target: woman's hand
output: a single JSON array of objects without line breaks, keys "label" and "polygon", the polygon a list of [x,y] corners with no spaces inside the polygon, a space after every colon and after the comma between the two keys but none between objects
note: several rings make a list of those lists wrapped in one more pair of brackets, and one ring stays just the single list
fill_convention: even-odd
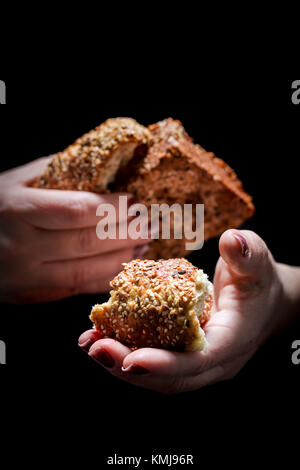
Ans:
[{"label": "woman's hand", "polygon": [[283,287],[280,265],[276,264],[270,252],[262,239],[252,231],[227,230],[221,237],[219,245],[221,257],[217,263],[214,280],[214,310],[205,330],[209,346],[206,352],[196,352],[180,353],[157,349],[145,348],[133,352],[125,346],[112,339],[101,339],[101,334],[95,330],[86,331],[79,339],[79,345],[89,353],[89,355],[113,374],[136,385],[165,393],[174,393],[195,390],[212,383],[234,377],[261,345],[279,325],[288,305],[287,295]]},{"label": "woman's hand", "polygon": [[[141,254],[149,240],[142,239],[136,240],[99,240],[96,235],[96,226],[100,219],[96,215],[97,207],[102,203],[109,203],[115,206],[118,215],[118,194],[101,195],[85,192],[39,189],[29,187],[29,183],[42,173],[51,157],[39,159],[21,167],[0,174],[0,300],[8,302],[37,302],[54,300],[80,293],[105,292],[109,287],[109,282],[120,269],[122,262],[127,262]],[[118,225],[127,221],[127,212],[121,220],[117,220]]]}]

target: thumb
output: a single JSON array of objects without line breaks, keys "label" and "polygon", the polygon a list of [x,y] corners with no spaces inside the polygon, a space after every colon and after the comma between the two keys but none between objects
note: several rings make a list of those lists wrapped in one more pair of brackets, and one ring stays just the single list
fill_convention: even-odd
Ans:
[{"label": "thumb", "polygon": [[222,234],[219,244],[220,255],[227,265],[227,266],[232,273],[239,277],[250,277],[258,280],[263,279],[269,279],[274,269],[274,260],[268,248],[263,240],[254,232],[245,230],[228,230]]}]

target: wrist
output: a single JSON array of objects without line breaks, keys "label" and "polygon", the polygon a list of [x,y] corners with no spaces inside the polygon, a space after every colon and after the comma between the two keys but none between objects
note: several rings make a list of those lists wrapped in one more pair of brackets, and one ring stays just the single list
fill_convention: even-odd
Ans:
[{"label": "wrist", "polygon": [[277,325],[276,331],[279,331],[291,325],[300,315],[300,268],[279,263],[276,263],[278,278],[281,285],[281,299],[278,306]]}]

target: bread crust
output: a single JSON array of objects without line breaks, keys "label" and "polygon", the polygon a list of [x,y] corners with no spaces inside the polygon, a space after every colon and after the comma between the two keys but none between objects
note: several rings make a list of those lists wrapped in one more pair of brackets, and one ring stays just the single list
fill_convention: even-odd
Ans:
[{"label": "bread crust", "polygon": [[123,271],[114,278],[111,283],[111,297],[107,303],[94,306],[90,317],[97,330],[101,331],[104,337],[114,338],[133,349],[144,347],[164,348],[183,351],[202,350],[206,344],[203,328],[209,318],[212,305],[212,286],[203,271],[199,270],[185,259],[174,259],[153,261],[136,259],[125,265]]},{"label": "bread crust", "polygon": [[[133,194],[137,201],[147,206],[149,217],[152,204],[192,204],[195,209],[196,204],[203,203],[205,208],[204,240],[217,236],[227,229],[237,227],[254,214],[254,207],[251,196],[244,191],[242,184],[233,170],[223,161],[210,152],[205,151],[200,145],[194,144],[192,139],[186,132],[180,121],[169,118],[149,126],[148,130],[130,118],[109,119],[92,131],[84,135],[62,152],[56,155],[49,164],[44,174],[34,182],[33,187],[101,192],[122,191]],[[153,240],[145,257],[150,259],[186,257],[189,252],[186,248],[187,238],[176,239],[172,235],[170,239]],[[195,228],[195,210],[190,222]],[[171,236],[173,233],[174,224],[171,219]]]},{"label": "bread crust", "polygon": [[[165,203],[171,205],[176,202],[182,205],[189,203],[193,204],[204,203],[205,210],[204,240],[217,236],[227,229],[239,226],[254,213],[254,207],[251,196],[244,191],[242,184],[233,170],[223,161],[210,152],[206,152],[200,145],[195,144],[185,131],[180,121],[169,118],[148,127],[151,134],[150,147],[137,172],[127,183],[124,189],[133,194],[140,203],[144,203],[148,208],[150,216],[150,205]],[[190,252],[185,248],[187,240],[183,237],[180,241],[173,238],[169,240],[154,240],[145,256],[153,259],[185,256]],[[193,223],[195,226],[195,218],[193,214]]]},{"label": "bread crust", "polygon": [[[137,123],[134,119],[128,118],[113,118],[107,120],[95,129],[87,133],[78,139],[64,151],[57,154],[48,165],[43,175],[34,182],[33,187],[53,189],[76,190],[82,190],[94,192],[106,192],[108,185],[114,177],[118,169],[123,157],[128,158],[128,152],[132,153],[132,157],[137,147],[144,146],[146,151],[150,135],[149,131],[143,126]],[[107,176],[107,170],[109,173],[111,163],[116,151],[119,152],[115,166],[111,169],[111,174],[104,178],[104,174]]]}]

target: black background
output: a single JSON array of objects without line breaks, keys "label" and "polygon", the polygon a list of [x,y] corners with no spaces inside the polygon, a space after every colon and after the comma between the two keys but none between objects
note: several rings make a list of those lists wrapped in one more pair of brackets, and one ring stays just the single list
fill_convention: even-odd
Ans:
[{"label": "black background", "polygon": [[[291,363],[291,343],[300,337],[300,325],[295,325],[267,343],[235,379],[194,392],[171,396],[164,396],[120,382],[90,360],[77,346],[77,337],[91,325],[88,317],[91,305],[104,300],[100,295],[76,297],[53,303],[25,306],[1,305],[0,338],[7,343],[7,366],[0,366],[2,398],[1,417],[3,452],[7,449],[5,442],[17,442],[18,452],[8,452],[12,463],[28,461],[34,467],[44,468],[45,463],[103,468],[107,456],[117,453],[124,455],[149,455],[156,452],[193,453],[199,466],[205,460],[205,465],[226,464],[243,466],[247,463],[261,466],[283,458],[286,466],[293,463],[299,443],[299,367]],[[109,117],[129,116],[146,125],[169,116],[180,119],[191,136],[205,148],[213,152],[233,167],[254,199],[256,215],[243,226],[255,231],[264,238],[278,261],[300,266],[298,225],[299,209],[299,179],[298,175],[300,106],[292,105],[291,98],[293,80],[264,78],[222,77],[217,80],[197,78],[196,83],[157,76],[150,84],[136,73],[135,79],[97,74],[78,79],[75,66],[74,74],[51,76],[47,73],[28,77],[0,77],[7,82],[7,105],[0,108],[1,126],[1,171],[62,149],[81,135]],[[191,256],[191,261],[202,268],[212,277],[218,256],[218,239],[205,242],[203,249]]]}]

